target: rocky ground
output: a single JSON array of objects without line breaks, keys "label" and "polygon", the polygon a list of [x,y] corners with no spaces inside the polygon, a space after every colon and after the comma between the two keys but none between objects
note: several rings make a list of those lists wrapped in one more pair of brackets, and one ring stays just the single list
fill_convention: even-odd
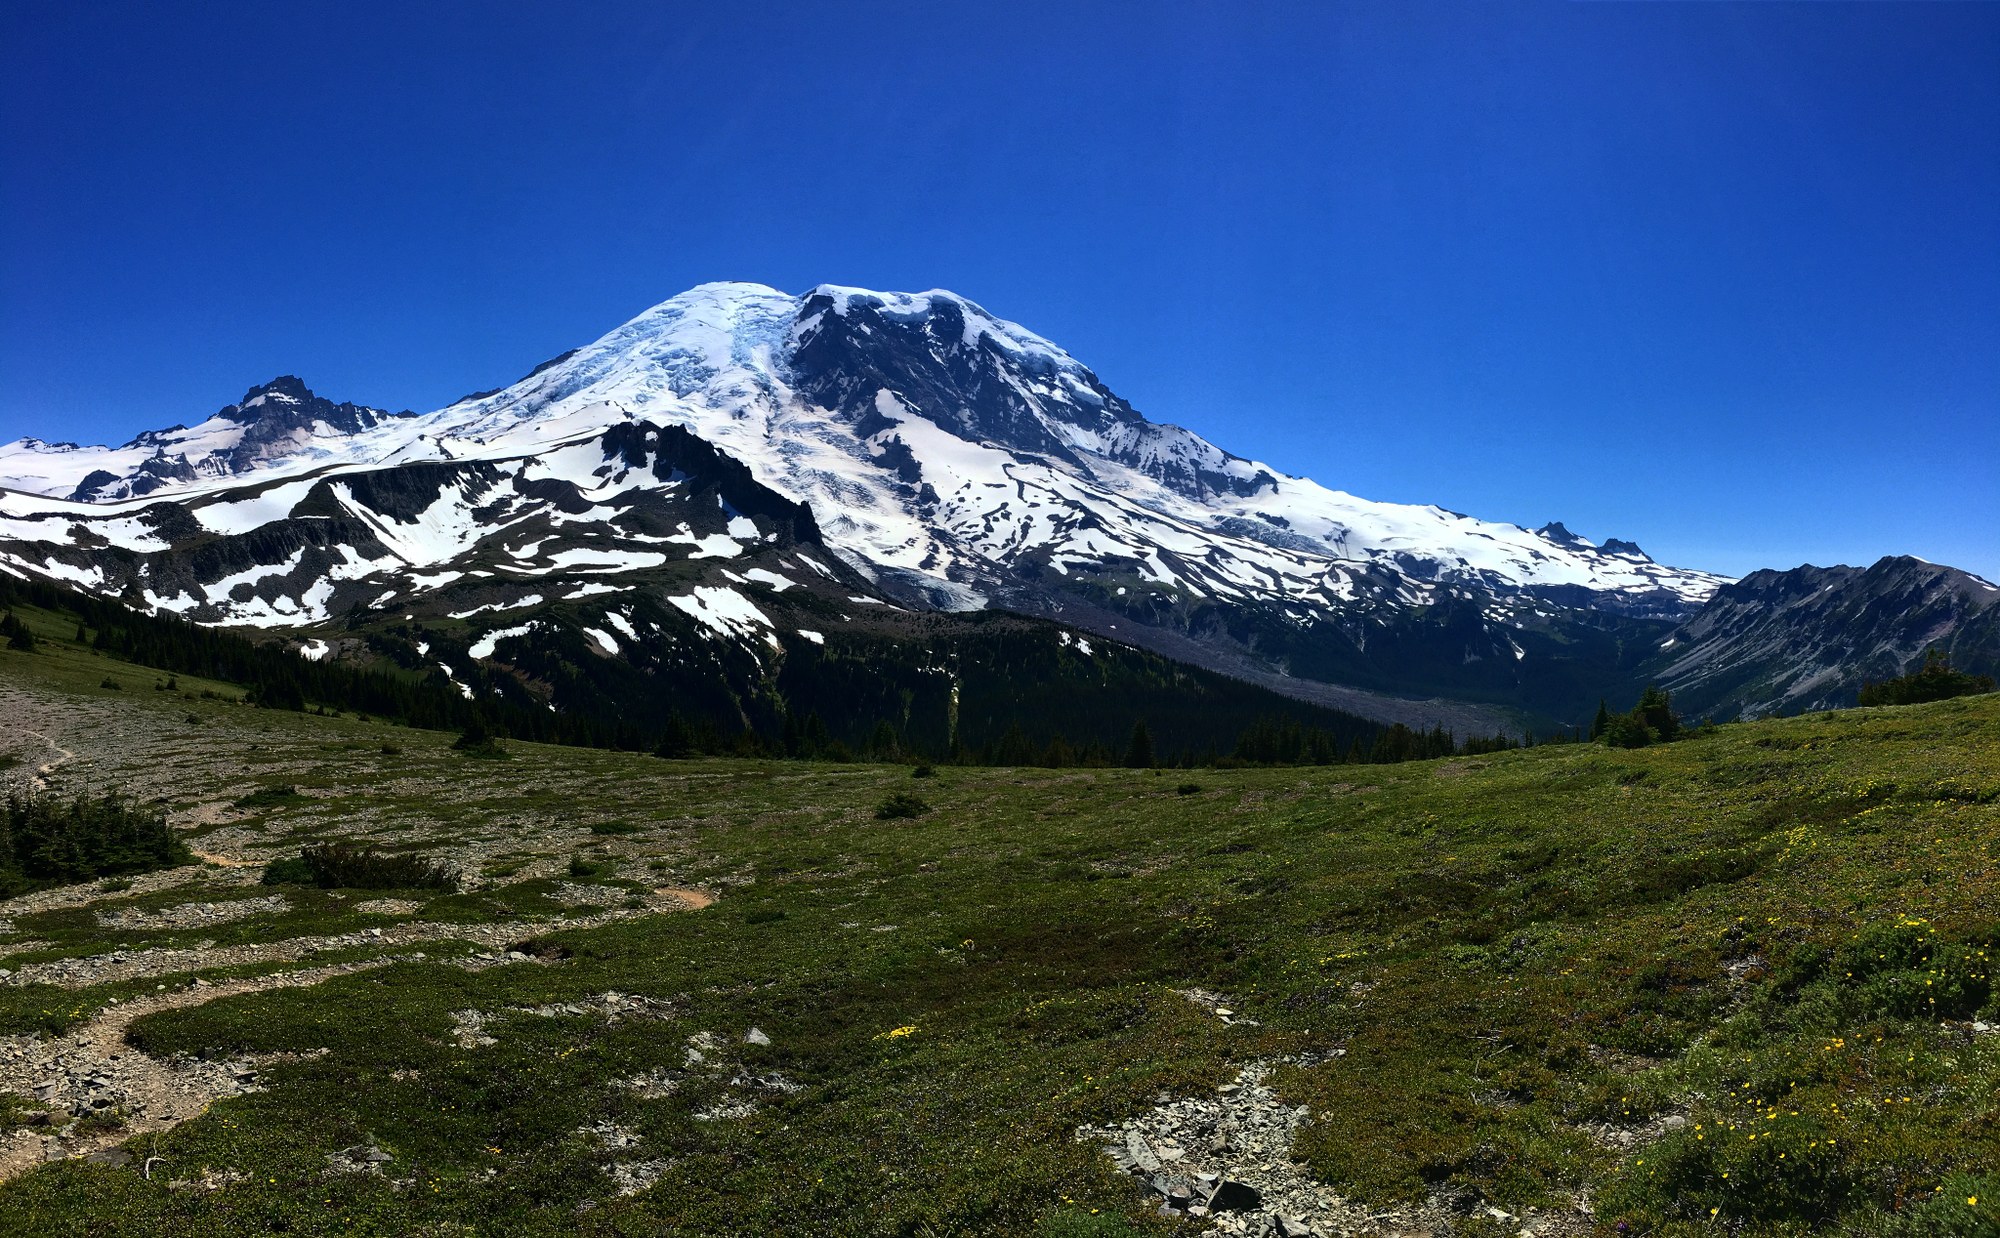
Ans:
[{"label": "rocky ground", "polygon": [[[126,881],[57,887],[7,900],[0,931],[0,987],[51,986],[72,991],[159,978],[153,993],[113,998],[60,1036],[0,1036],[0,1090],[21,1097],[27,1121],[0,1140],[0,1182],[46,1161],[85,1157],[124,1163],[116,1145],[139,1133],[162,1130],[203,1112],[214,1100],[256,1089],[260,1062],[147,1057],[125,1043],[125,1030],[141,1016],[236,995],[308,985],[401,960],[447,958],[468,969],[531,961],[535,956],[516,948],[547,932],[707,907],[715,896],[699,888],[561,883],[553,897],[575,912],[470,923],[419,921],[423,902],[405,898],[355,899],[350,910],[393,922],[352,932],[292,934],[222,945],[213,940],[76,952],[12,933],[15,918],[81,909],[105,932],[132,936],[201,931],[277,919],[292,909],[291,899],[259,885],[265,862],[297,851],[299,836],[391,837],[453,864],[470,890],[494,883],[482,873],[506,853],[507,878],[563,872],[568,856],[587,846],[595,857],[638,863],[671,853],[672,840],[593,836],[582,823],[514,813],[475,837],[449,828],[414,828],[405,814],[320,801],[309,789],[282,834],[238,800],[281,779],[324,775],[324,758],[274,743],[271,757],[165,723],[157,711],[131,710],[118,700],[64,699],[0,684],[0,758],[12,757],[0,775],[13,791],[93,795],[109,790],[170,804],[169,824],[196,833],[199,865],[139,875]],[[435,776],[406,779],[408,798],[440,791]],[[209,979],[205,974],[248,967],[275,969],[254,977]],[[363,1149],[355,1165],[379,1169]]]},{"label": "rocky ground", "polygon": [[[1299,1126],[1312,1120],[1307,1107],[1285,1105],[1264,1081],[1278,1061],[1257,1061],[1208,1096],[1164,1098],[1150,1111],[1114,1126],[1080,1128],[1078,1139],[1099,1144],[1117,1167],[1140,1181],[1162,1215],[1204,1222],[1211,1232],[1255,1238],[1331,1238],[1335,1235],[1384,1234],[1414,1238],[1451,1232],[1468,1207],[1459,1201],[1439,1198],[1419,1207],[1374,1209],[1346,1198],[1316,1180],[1291,1154]],[[1520,1216],[1498,1208],[1472,1205],[1474,1210],[1528,1238],[1589,1232],[1591,1221],[1586,1208],[1555,1214],[1529,1208]]]}]

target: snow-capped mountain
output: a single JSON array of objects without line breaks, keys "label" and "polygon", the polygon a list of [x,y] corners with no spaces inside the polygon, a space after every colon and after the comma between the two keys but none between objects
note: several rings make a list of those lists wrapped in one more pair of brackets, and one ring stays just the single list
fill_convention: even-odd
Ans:
[{"label": "snow-capped mountain", "polygon": [[333,402],[313,394],[297,376],[283,376],[247,392],[244,398],[192,427],[179,425],[142,433],[119,448],[48,442],[30,438],[0,446],[0,487],[91,502],[128,498],[226,480],[263,469],[337,460],[348,437],[394,419],[415,417],[413,413],[392,414],[379,409]]},{"label": "snow-capped mountain", "polygon": [[1426,507],[1368,502],[1226,452],[1186,429],[1147,421],[1058,346],[951,293],[883,294],[824,285],[796,298],[756,284],[719,283],[690,289],[509,387],[426,415],[397,417],[315,399],[295,380],[281,379],[194,428],[143,435],[122,449],[52,447],[27,439],[0,449],[0,484],[35,493],[92,500],[204,492],[237,475],[293,476],[331,462],[377,464],[521,456],[632,421],[682,425],[745,462],[763,483],[815,508],[832,544],[862,572],[896,574],[953,605],[979,606],[1022,568],[1059,575],[1119,567],[1149,587],[1223,598],[1260,597],[1336,604],[1383,585],[1375,569],[1388,569],[1406,591],[1460,583],[1498,591],[1579,588],[1670,611],[1704,600],[1724,578],[1655,564],[1630,544],[1594,545],[1554,525],[1535,532]]},{"label": "snow-capped mountain", "polygon": [[[755,284],[712,283],[678,295],[510,385],[423,415],[396,415],[313,397],[296,379],[279,379],[196,426],[146,434],[117,449],[19,441],[1,449],[0,566],[65,579],[211,622],[300,627],[326,622],[356,605],[399,610],[480,570],[523,581],[576,568],[579,554],[656,556],[718,534],[679,514],[637,517],[671,482],[628,461],[629,441],[678,427],[741,464],[760,487],[810,510],[826,548],[849,571],[906,604],[960,610],[994,606],[1039,613],[1313,695],[1312,680],[1557,707],[1518,696],[1547,659],[1608,656],[1593,636],[1614,619],[1668,624],[1692,614],[1726,579],[1657,564],[1630,542],[1592,543],[1553,523],[1535,531],[1428,507],[1371,502],[1229,453],[1188,430],[1147,420],[1059,346],[950,292],[884,293],[826,285],[796,296]],[[222,537],[259,585],[182,562],[202,539]],[[424,502],[386,507],[363,494],[404,489],[420,476]],[[527,543],[525,529],[567,536]]]}]

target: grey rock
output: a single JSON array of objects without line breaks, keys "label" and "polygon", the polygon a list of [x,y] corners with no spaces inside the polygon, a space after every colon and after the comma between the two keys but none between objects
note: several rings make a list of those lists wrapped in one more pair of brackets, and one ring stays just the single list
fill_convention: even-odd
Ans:
[{"label": "grey rock", "polygon": [[1257,1208],[1262,1200],[1261,1194],[1256,1188],[1235,1179],[1223,1179],[1217,1183],[1214,1190],[1206,1198],[1206,1205],[1212,1211],[1245,1211]]},{"label": "grey rock", "polygon": [[1161,1170],[1162,1164],[1142,1135],[1135,1131],[1129,1133],[1126,1140],[1126,1150],[1134,1167],[1140,1172],[1153,1175]]}]

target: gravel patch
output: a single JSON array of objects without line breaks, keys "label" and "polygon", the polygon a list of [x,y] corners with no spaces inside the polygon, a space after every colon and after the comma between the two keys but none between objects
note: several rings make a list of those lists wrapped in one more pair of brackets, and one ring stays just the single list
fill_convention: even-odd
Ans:
[{"label": "gravel patch", "polygon": [[98,912],[96,918],[105,927],[141,930],[163,930],[182,929],[227,923],[265,914],[280,914],[290,909],[290,902],[280,895],[221,902],[188,903],[153,911],[129,908]]},{"label": "gravel patch", "polygon": [[404,917],[415,915],[424,906],[420,901],[398,899],[372,899],[355,904],[353,911],[365,914]]}]

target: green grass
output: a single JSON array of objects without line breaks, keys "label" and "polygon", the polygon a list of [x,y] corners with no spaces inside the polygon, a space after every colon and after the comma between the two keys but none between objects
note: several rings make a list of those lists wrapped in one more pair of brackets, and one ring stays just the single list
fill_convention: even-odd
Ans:
[{"label": "green grass", "polygon": [[261,788],[236,799],[232,806],[243,809],[290,806],[304,802],[294,786],[281,784]]},{"label": "green grass", "polygon": [[[447,736],[174,699],[156,724],[236,756],[255,741],[277,778],[312,796],[284,813],[293,843],[340,836],[371,814],[416,825],[410,846],[445,855],[440,839],[498,834],[497,887],[431,900],[420,915],[449,922],[554,914],[559,887],[612,872],[721,891],[716,907],[547,935],[569,958],[472,972],[432,959],[150,1016],[133,1025],[133,1045],[150,1054],[330,1051],[271,1068],[272,1087],[132,1146],[167,1158],[159,1179],[241,1174],[227,1189],[192,1192],[99,1166],[52,1164],[0,1189],[0,1233],[132,1233],[1103,1235],[1166,1232],[1128,1181],[1072,1132],[1218,1085],[1255,1058],[1346,1051],[1273,1078],[1286,1100],[1312,1108],[1296,1152],[1323,1181],[1375,1207],[1457,1191],[1508,1209],[1561,1208],[1587,1190],[1601,1231],[1658,1234],[1992,1234],[2000,1190],[2000,1036],[1971,1034],[1969,1018],[1997,1019],[1988,960],[2000,947],[2000,698],[1739,725],[1638,751],[1569,746],[1389,767],[1201,771],[1196,789],[1138,771],[940,770],[923,784],[924,812],[878,820],[878,806],[910,787],[906,768],[683,760],[510,744],[511,762],[465,762]],[[616,1079],[684,1068],[689,1037],[712,1032],[733,1065],[798,1081],[746,1119],[696,1118],[731,1093],[725,1079],[694,1072],[664,1097],[643,1100]],[[206,940],[269,940],[378,922],[317,891],[287,889],[292,911],[199,931]],[[58,695],[139,672],[61,649],[0,657],[0,677]],[[15,934],[73,952],[182,937],[98,928],[90,915],[54,911],[18,918]],[[548,1017],[520,1011],[610,991],[657,999],[665,1018]],[[396,1157],[386,1177],[326,1174],[327,1154],[366,1141]],[[615,1197],[605,1165],[642,1158],[669,1162],[654,1189]],[[1221,992],[1258,1024],[1226,1026],[1172,991],[1195,984]],[[451,1012],[491,1011],[495,1046],[460,1048]],[[639,1134],[637,1150],[615,1154],[577,1132],[607,1119]],[[1628,1151],[1597,1137],[1599,1127],[1640,1132]],[[118,706],[143,714],[157,694],[128,692]],[[106,894],[102,906],[177,902]]]}]

